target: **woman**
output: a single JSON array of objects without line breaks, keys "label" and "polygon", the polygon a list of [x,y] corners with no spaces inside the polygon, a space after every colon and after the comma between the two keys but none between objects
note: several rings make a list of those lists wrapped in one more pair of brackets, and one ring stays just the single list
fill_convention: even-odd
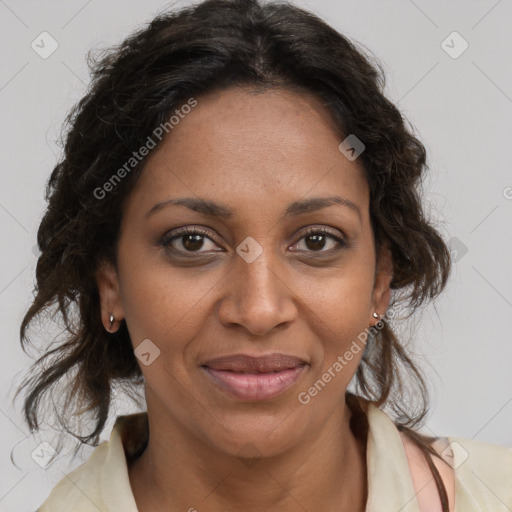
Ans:
[{"label": "woman", "polygon": [[[25,417],[31,430],[39,428],[39,403],[58,383],[67,382],[59,420],[71,432],[70,416],[87,414],[93,431],[77,439],[96,445],[108,417],[114,384],[143,385],[148,411],[118,417],[109,440],[97,447],[87,462],[61,480],[41,506],[39,512],[75,511],[144,512],[179,510],[442,511],[511,510],[512,450],[461,438],[430,438],[415,430],[428,412],[428,395],[422,375],[398,341],[391,324],[442,292],[450,271],[450,255],[443,239],[424,216],[418,185],[427,166],[424,146],[408,131],[398,110],[382,95],[383,77],[354,45],[315,16],[291,5],[243,0],[209,0],[195,6],[160,15],[94,64],[92,88],[71,113],[63,160],[54,169],[48,187],[48,208],[38,232],[37,294],[21,325],[22,344],[31,321],[56,305],[70,336],[44,356],[44,368],[26,381]],[[380,409],[389,406],[393,419]]]}]

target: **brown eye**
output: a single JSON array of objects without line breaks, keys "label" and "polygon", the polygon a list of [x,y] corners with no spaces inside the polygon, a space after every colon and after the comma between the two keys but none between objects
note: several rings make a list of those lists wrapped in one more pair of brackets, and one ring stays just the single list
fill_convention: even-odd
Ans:
[{"label": "brown eye", "polygon": [[209,240],[213,243],[208,231],[197,228],[185,228],[165,235],[160,244],[170,251],[182,253],[202,253],[201,249],[203,249],[205,245],[205,239]]},{"label": "brown eye", "polygon": [[312,250],[316,251],[317,250],[321,250],[325,247],[326,243],[328,237],[324,234],[312,234],[305,237],[305,242],[307,247]]},{"label": "brown eye", "polygon": [[181,243],[187,251],[196,251],[201,249],[204,243],[203,235],[193,234],[187,234],[181,236]]},{"label": "brown eye", "polygon": [[[305,232],[300,240],[303,240],[306,247],[306,252],[328,253],[335,252],[347,245],[344,239],[324,228],[319,229],[317,228],[312,228]],[[331,241],[331,247],[326,250],[322,250],[327,246],[329,241]],[[295,250],[302,250],[300,249],[292,249]]]}]

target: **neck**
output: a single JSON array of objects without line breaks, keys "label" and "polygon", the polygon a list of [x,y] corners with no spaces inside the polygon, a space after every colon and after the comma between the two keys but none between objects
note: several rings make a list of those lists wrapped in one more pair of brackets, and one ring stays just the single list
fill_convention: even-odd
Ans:
[{"label": "neck", "polygon": [[355,436],[350,427],[352,412],[345,402],[341,403],[318,432],[314,432],[308,439],[291,449],[276,456],[260,458],[247,446],[236,456],[220,451],[185,429],[177,422],[168,422],[169,418],[154,418],[148,401],[149,428],[151,433],[147,447],[139,458],[129,464],[128,468],[131,485],[139,512],[196,510],[203,512],[237,509],[254,512],[263,510],[285,512],[312,510],[351,512],[364,511],[367,497],[366,456],[366,440]]}]

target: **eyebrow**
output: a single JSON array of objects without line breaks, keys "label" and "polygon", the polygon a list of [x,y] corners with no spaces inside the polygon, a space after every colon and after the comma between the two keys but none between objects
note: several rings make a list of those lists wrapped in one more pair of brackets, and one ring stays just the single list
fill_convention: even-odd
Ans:
[{"label": "eyebrow", "polygon": [[[168,206],[180,205],[209,217],[214,218],[229,219],[234,217],[235,211],[231,208],[225,205],[204,199],[187,197],[183,198],[169,199],[155,204],[146,214],[146,218]],[[339,205],[347,207],[357,213],[360,221],[362,221],[362,215],[360,209],[354,202],[336,195],[326,197],[318,197],[301,200],[290,203],[280,218],[293,217],[335,205]]]}]

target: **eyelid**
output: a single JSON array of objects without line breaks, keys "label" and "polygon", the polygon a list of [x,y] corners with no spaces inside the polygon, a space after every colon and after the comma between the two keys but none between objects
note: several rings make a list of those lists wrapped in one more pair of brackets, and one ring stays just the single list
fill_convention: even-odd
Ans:
[{"label": "eyelid", "polygon": [[187,227],[179,228],[175,229],[168,232],[162,237],[160,243],[165,246],[166,244],[170,246],[170,242],[188,234],[199,234],[210,239],[219,245],[215,240],[215,236],[212,236],[212,232],[206,228],[198,226],[185,226]]},{"label": "eyelid", "polygon": [[[317,226],[313,225],[306,228],[300,232],[298,240],[293,245],[298,244],[304,238],[310,235],[317,234],[325,235],[335,241],[337,245],[332,249],[324,251],[323,250],[317,251],[305,251],[306,253],[322,255],[330,255],[337,254],[340,250],[348,247],[351,245],[347,239],[344,233],[339,230],[335,232],[332,231],[333,228],[328,228],[325,226]],[[292,252],[304,252],[300,250],[292,250]]]},{"label": "eyelid", "polygon": [[312,226],[307,227],[302,231],[300,232],[301,238],[311,233],[319,233],[319,232],[337,239],[341,242],[347,243],[347,238],[342,231],[337,229],[333,231],[335,228],[329,228],[325,226],[312,225]]}]

